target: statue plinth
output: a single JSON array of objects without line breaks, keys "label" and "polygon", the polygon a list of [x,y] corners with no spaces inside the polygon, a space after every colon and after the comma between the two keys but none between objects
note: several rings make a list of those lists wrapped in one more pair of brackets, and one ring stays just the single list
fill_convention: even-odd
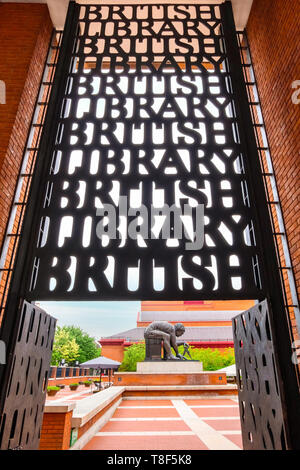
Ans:
[{"label": "statue plinth", "polygon": [[202,362],[190,360],[185,361],[179,360],[161,360],[151,360],[137,363],[137,373],[146,374],[165,374],[180,373],[184,374],[193,373],[198,373],[203,371],[203,367]]},{"label": "statue plinth", "polygon": [[[182,336],[185,332],[185,326],[181,323],[177,323],[173,325],[165,321],[155,321],[146,327],[144,332],[146,356],[145,357],[145,361],[155,361],[161,359],[163,349],[163,360],[174,360],[178,359],[182,360],[186,360],[185,355],[187,353],[191,357],[189,350],[189,345],[184,341],[177,341],[177,337]],[[185,346],[183,355],[179,354],[178,347],[181,345]],[[172,352],[172,348],[176,355],[174,356]]]}]

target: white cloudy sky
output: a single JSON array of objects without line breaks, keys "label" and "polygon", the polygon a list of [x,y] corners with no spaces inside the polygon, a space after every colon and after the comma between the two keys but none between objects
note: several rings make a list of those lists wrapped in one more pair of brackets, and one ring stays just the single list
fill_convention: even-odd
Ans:
[{"label": "white cloudy sky", "polygon": [[70,325],[79,326],[97,340],[103,337],[112,335],[128,329],[136,327],[137,314],[140,310],[140,301],[125,301],[119,302],[115,301],[109,302],[53,302],[41,301],[37,304],[48,313],[58,319],[57,326]]}]

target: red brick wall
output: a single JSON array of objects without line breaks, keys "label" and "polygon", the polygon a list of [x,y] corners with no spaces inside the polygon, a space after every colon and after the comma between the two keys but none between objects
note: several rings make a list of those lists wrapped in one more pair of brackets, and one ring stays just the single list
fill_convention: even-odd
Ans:
[{"label": "red brick wall", "polygon": [[237,388],[235,389],[230,388],[226,389],[215,386],[213,389],[200,389],[200,387],[195,389],[187,389],[175,390],[160,390],[162,389],[155,390],[143,390],[139,391],[137,388],[133,390],[125,390],[122,396],[128,398],[141,397],[145,398],[145,393],[147,397],[156,397],[165,398],[174,397],[184,398],[188,395],[189,397],[194,395],[197,399],[201,395],[206,397],[211,396],[215,397],[218,396],[230,396],[238,394]]},{"label": "red brick wall", "polygon": [[0,105],[0,247],[2,242],[11,203],[13,198],[17,176],[36,98],[53,26],[50,19],[47,6],[42,4],[21,4],[8,3],[0,5],[0,79],[6,83],[6,105]]},{"label": "red brick wall", "polygon": [[278,187],[293,265],[295,272],[298,294],[300,290],[300,233],[299,229],[300,197],[300,105],[293,104],[291,98],[294,91],[291,84],[296,80],[300,80],[300,57],[299,48],[300,26],[300,5],[299,0],[254,0],[253,5],[247,26],[247,30],[262,106]]},{"label": "red brick wall", "polygon": [[64,450],[68,449],[70,445],[71,429],[71,423],[73,411],[65,413],[44,413],[42,428],[41,433],[40,446],[40,450]]},{"label": "red brick wall", "polygon": [[130,372],[119,372],[114,375],[114,386],[137,386],[139,385],[150,386],[182,385],[226,385],[227,382],[226,373],[222,372],[196,373],[178,373],[164,374],[158,373],[154,374]]},{"label": "red brick wall", "polygon": [[116,361],[121,362],[123,361],[124,353],[124,339],[102,339],[98,342],[100,342],[102,348],[101,353],[102,356],[109,358]]}]

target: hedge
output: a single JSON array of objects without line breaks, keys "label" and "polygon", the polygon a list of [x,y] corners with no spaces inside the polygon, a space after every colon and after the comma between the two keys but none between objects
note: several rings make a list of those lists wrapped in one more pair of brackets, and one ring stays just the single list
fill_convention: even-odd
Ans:
[{"label": "hedge", "polygon": [[[234,352],[234,348],[225,348],[221,353],[218,349],[206,348],[196,348],[191,345],[190,350],[192,360],[198,360],[203,363],[203,370],[210,371],[218,370],[231,365],[235,363]],[[145,342],[140,343],[136,343],[125,349],[123,362],[119,368],[119,371],[136,371],[136,363],[144,361],[145,355]],[[179,346],[179,352],[183,355],[183,346]],[[187,355],[185,357],[189,358]]]}]

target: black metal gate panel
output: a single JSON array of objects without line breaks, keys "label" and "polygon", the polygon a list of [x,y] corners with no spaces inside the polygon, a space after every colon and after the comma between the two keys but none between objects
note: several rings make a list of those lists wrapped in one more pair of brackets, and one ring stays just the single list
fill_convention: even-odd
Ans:
[{"label": "black metal gate panel", "polygon": [[[45,327],[48,347],[31,343],[33,353],[22,336],[22,344],[17,342],[17,331],[27,332],[32,339],[38,308],[25,302],[25,309],[32,318],[22,317],[19,306],[26,300],[167,300],[268,299],[270,310],[265,302],[234,321],[244,448],[280,448],[299,449],[300,437],[299,425],[300,407],[298,375],[292,360],[291,337],[274,244],[274,236],[264,184],[264,169],[260,163],[243,71],[230,1],[215,5],[178,4],[152,5],[81,5],[70,1],[54,79],[32,178],[1,329],[1,340],[7,345],[8,364],[0,368],[1,394],[1,448],[36,448],[46,384],[54,319]],[[169,216],[154,235],[152,208],[157,209],[159,217],[165,216],[165,206],[171,210]],[[178,212],[186,205],[192,210],[187,211],[189,226],[177,233]]]},{"label": "black metal gate panel", "polygon": [[35,450],[39,448],[40,433],[46,396],[49,368],[52,351],[56,320],[41,309],[24,301],[21,314],[21,321],[13,354],[9,380],[1,390],[1,395],[5,394],[5,401],[0,420],[0,450],[14,449]]},{"label": "black metal gate panel", "polygon": [[287,448],[282,395],[277,368],[277,360],[275,356],[268,302],[265,300],[250,309],[233,318],[233,330],[240,412],[243,443],[244,450],[283,450]]},{"label": "black metal gate panel", "polygon": [[[239,98],[233,94],[219,5],[169,5],[80,5],[77,33],[73,39],[73,48],[64,71],[63,92],[56,117],[52,125],[55,136],[48,149],[50,163],[40,186],[40,206],[33,229],[32,276],[25,298],[49,300],[171,299],[218,299],[263,298],[264,289],[260,264],[261,258],[255,235],[255,208],[248,191],[248,178],[244,160],[247,156],[247,148],[240,140],[240,123],[235,111],[235,101]],[[170,217],[165,218],[162,207],[168,207]],[[179,218],[182,222],[182,231],[176,232]],[[187,216],[189,221],[178,217],[178,211]],[[184,214],[185,205],[191,210]]]}]

